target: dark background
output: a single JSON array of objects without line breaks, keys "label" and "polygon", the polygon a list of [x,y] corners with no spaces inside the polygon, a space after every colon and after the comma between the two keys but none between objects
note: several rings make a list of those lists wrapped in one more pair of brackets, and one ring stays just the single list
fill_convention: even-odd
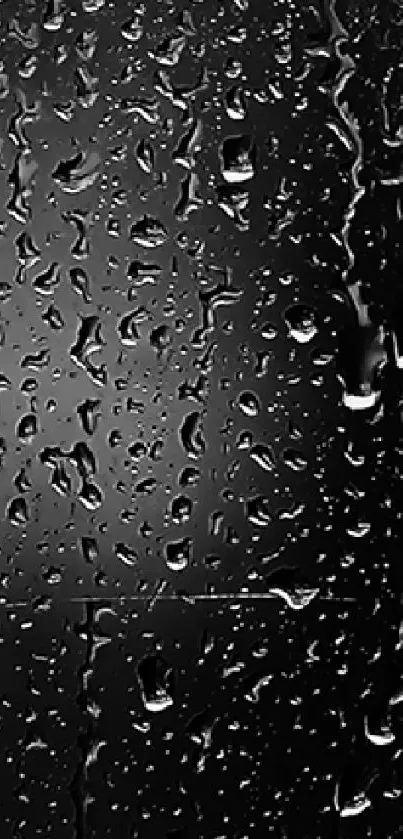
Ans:
[{"label": "dark background", "polygon": [[[402,835],[401,596],[401,374],[394,349],[401,340],[401,148],[403,141],[401,47],[403,9],[398,2],[232,3],[69,3],[1,3],[1,183],[4,210],[0,223],[1,620],[0,821],[2,839],[44,836],[72,839],[183,837],[214,839],[397,837]],[[234,183],[223,178],[222,159],[240,135],[253,177]],[[147,249],[129,231],[145,214],[159,222],[162,243]],[[185,169],[174,149],[198,119],[202,133]],[[345,393],[362,394],[363,381],[375,395],[373,408],[349,409]],[[83,319],[92,317],[93,354],[77,352]],[[192,446],[181,439],[182,421],[193,412],[199,413]],[[96,426],[84,427],[77,409],[87,400],[95,400]],[[203,331],[204,298],[218,286],[210,328]],[[130,325],[132,346],[124,345],[118,323],[132,311],[139,317]],[[191,171],[198,176],[196,200],[187,204],[184,181]],[[85,502],[87,484],[98,498],[92,510]],[[361,309],[355,311],[350,290],[360,288]],[[146,270],[136,279],[136,262],[160,266]],[[303,315],[315,326],[304,335]],[[22,435],[21,420],[36,433]]]}]

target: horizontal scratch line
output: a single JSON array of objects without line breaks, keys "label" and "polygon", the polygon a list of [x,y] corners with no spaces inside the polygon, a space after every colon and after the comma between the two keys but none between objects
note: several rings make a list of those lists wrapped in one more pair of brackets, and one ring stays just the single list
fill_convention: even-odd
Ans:
[{"label": "horizontal scratch line", "polygon": [[[111,596],[97,597],[93,596],[83,597],[75,597],[59,600],[51,601],[51,605],[56,605],[59,603],[74,603],[83,604],[91,602],[95,603],[116,602],[124,605],[125,602],[148,601],[152,603],[159,601],[166,601],[179,600],[183,602],[200,601],[220,601],[231,600],[235,601],[244,600],[282,600],[277,594],[273,594],[269,592],[246,592],[234,593],[229,592],[225,593],[199,594],[166,594],[162,595],[154,594],[146,594]],[[348,602],[356,603],[358,598],[346,597],[335,597],[328,595],[323,595],[316,598],[317,600],[340,603]],[[32,605],[36,605],[34,601],[17,601],[15,602],[4,602],[0,603],[0,607],[11,608],[24,607]],[[302,610],[300,606],[298,610]]]}]

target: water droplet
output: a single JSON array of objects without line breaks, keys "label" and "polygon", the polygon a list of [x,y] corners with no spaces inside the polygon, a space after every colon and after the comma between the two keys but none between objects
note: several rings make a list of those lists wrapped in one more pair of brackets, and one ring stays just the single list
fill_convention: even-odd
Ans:
[{"label": "water droplet", "polygon": [[273,450],[269,445],[258,443],[252,446],[249,452],[250,458],[260,466],[260,467],[266,471],[271,471],[275,468],[276,460]]},{"label": "water droplet", "polygon": [[173,705],[173,670],[168,665],[166,661],[159,655],[148,655],[139,662],[137,669],[137,675],[142,699],[145,709],[151,712],[160,712],[165,710]]},{"label": "water droplet", "polygon": [[138,560],[138,556],[136,552],[133,548],[126,544],[122,542],[118,542],[114,544],[114,551],[118,559],[124,564],[130,566],[135,566]]},{"label": "water droplet", "polygon": [[255,417],[259,414],[261,407],[260,401],[258,397],[254,392],[250,391],[242,391],[239,395],[237,402],[239,408],[244,415],[250,417]]},{"label": "water droplet", "polygon": [[173,571],[182,571],[188,567],[191,558],[191,554],[193,547],[193,540],[188,537],[184,537],[183,539],[175,541],[171,541],[166,544],[164,549],[165,557],[165,561],[168,568]]},{"label": "water droplet", "polygon": [[16,434],[17,438],[26,444],[32,444],[35,437],[38,432],[38,423],[37,416],[31,412],[30,414],[26,414],[18,421],[16,429]]},{"label": "water droplet", "polygon": [[168,235],[167,229],[160,220],[149,215],[145,215],[140,219],[131,225],[129,235],[131,240],[138,245],[147,248],[155,248],[161,246],[166,242]]},{"label": "water droplet", "polygon": [[253,140],[248,135],[236,135],[228,137],[224,140],[220,149],[221,172],[225,181],[229,183],[239,183],[247,181],[254,177],[256,173],[256,150]]},{"label": "water droplet", "polygon": [[188,414],[182,422],[179,428],[179,439],[186,454],[190,457],[197,460],[204,455],[206,448],[206,442],[204,437],[201,423],[202,421],[201,414],[195,411]]},{"label": "water droplet", "polygon": [[283,316],[288,328],[290,337],[294,338],[299,343],[306,343],[312,340],[318,332],[318,317],[316,311],[312,308],[306,305],[297,303],[291,306],[286,309]]},{"label": "water droplet", "polygon": [[21,495],[10,500],[6,509],[6,516],[13,526],[20,526],[24,527],[30,521],[30,513],[27,500]]}]

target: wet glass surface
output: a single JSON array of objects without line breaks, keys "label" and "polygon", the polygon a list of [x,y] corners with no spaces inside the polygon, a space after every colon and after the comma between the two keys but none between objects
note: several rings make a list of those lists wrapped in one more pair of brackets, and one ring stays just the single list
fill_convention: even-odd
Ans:
[{"label": "wet glass surface", "polygon": [[0,174],[3,202],[0,218],[0,490],[1,750],[0,837],[6,839],[104,839],[264,839],[396,838],[402,835],[402,663],[403,635],[401,548],[402,371],[403,367],[401,209],[403,126],[402,3],[322,0],[309,4],[252,0],[132,3],[102,0],[5,1],[0,5]]}]

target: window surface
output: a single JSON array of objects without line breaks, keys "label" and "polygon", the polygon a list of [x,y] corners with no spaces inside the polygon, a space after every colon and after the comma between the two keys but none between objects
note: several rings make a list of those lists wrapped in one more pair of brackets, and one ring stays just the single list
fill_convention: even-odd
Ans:
[{"label": "window surface", "polygon": [[0,832],[2,839],[150,839],[341,839],[401,836],[402,757],[401,458],[403,337],[402,324],[401,202],[403,129],[401,49],[403,10],[401,2],[263,2],[256,0],[127,3],[116,0],[55,0],[19,3],[8,0],[0,6],[0,172],[3,206],[0,218],[0,491],[1,749]]}]

